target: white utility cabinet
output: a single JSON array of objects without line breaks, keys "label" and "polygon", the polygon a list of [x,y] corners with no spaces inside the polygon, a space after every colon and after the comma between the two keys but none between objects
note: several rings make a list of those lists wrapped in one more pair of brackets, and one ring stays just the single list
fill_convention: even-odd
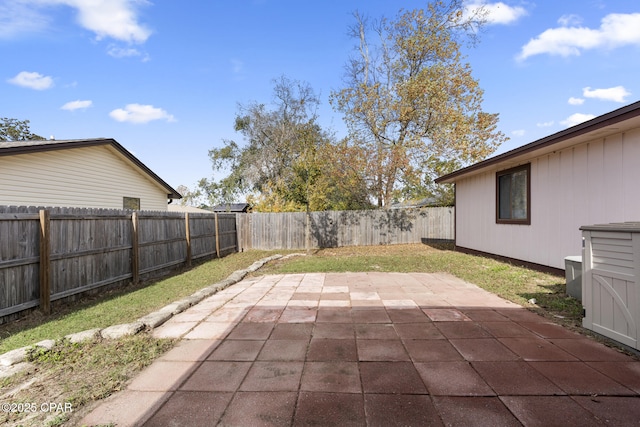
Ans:
[{"label": "white utility cabinet", "polygon": [[584,327],[635,349],[639,349],[640,295],[639,289],[640,267],[640,221],[586,226],[581,227],[583,240],[582,285],[582,300],[585,311],[583,322]]}]

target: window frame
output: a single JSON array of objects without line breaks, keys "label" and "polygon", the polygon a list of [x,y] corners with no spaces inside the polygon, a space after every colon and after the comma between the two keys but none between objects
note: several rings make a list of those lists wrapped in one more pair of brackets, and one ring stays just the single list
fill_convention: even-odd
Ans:
[{"label": "window frame", "polygon": [[[123,196],[123,210],[140,210],[140,205],[141,201],[139,197],[131,197]],[[131,207],[132,202],[137,207]]]},{"label": "window frame", "polygon": [[[527,225],[531,225],[531,163],[526,163],[528,164],[521,165],[496,172],[496,177],[495,210],[496,208],[495,216],[497,224],[504,224]],[[526,218],[520,219],[506,219],[500,218],[500,178],[509,175],[513,175],[513,174],[522,171],[526,171]]]}]

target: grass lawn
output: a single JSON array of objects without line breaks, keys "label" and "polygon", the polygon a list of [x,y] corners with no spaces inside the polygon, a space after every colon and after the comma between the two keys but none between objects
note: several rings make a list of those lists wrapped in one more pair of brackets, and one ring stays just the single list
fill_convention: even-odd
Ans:
[{"label": "grass lawn", "polygon": [[136,287],[127,287],[101,295],[97,298],[87,299],[77,304],[53,309],[54,314],[46,318],[36,312],[24,319],[5,325],[0,325],[0,354],[16,348],[34,344],[44,339],[57,339],[69,334],[95,328],[102,328],[118,324],[131,322],[172,302],[188,296],[201,289],[225,278],[236,270],[245,268],[255,261],[277,253],[276,251],[251,251],[229,255],[224,258],[203,263],[189,270],[158,281],[142,284]]},{"label": "grass lawn", "polygon": [[[255,274],[269,274],[315,272],[365,272],[369,271],[390,272],[447,272],[478,286],[501,297],[526,307],[567,326],[577,327],[581,325],[582,313],[582,306],[580,302],[566,295],[565,286],[565,278],[532,270],[487,258],[469,255],[453,251],[451,245],[434,245],[410,244],[404,245],[335,248],[318,250],[311,257],[297,257],[267,265]],[[536,299],[536,304],[529,303],[531,299]]]},{"label": "grass lawn", "polygon": [[[582,306],[578,301],[565,295],[565,278],[530,270],[490,259],[456,252],[446,245],[434,246],[411,244],[401,245],[337,248],[316,250],[311,256],[297,257],[267,265],[254,274],[317,272],[375,271],[388,272],[447,272],[481,287],[506,299],[527,307],[567,325],[580,326]],[[279,251],[248,251],[243,253],[236,253],[222,259],[206,262],[180,274],[133,288],[124,288],[78,304],[55,309],[53,315],[45,318],[36,312],[25,319],[5,325],[0,325],[0,354],[10,350],[32,344],[45,339],[56,339],[72,333],[94,328],[102,328],[116,324],[130,322],[226,277],[237,269],[245,268],[256,260],[273,254]],[[530,299],[535,299],[537,304],[529,304]]]},{"label": "grass lawn", "polygon": [[[458,253],[445,246],[437,247],[415,244],[405,245],[324,249],[315,251],[312,255],[271,262],[254,275],[314,272],[447,272],[571,327],[579,326],[581,317],[581,303],[565,295],[564,278],[517,267],[490,259]],[[40,413],[30,418],[28,414],[0,413],[0,424],[32,426],[53,426],[75,424],[100,400],[123,388],[134,375],[174,345],[175,341],[154,339],[147,333],[115,340],[99,340],[78,344],[60,340],[50,352],[36,350],[31,353],[29,369],[11,377],[0,379],[0,397],[11,402],[63,402],[73,405],[73,413],[55,414]],[[156,282],[123,289],[71,306],[56,309],[56,314],[46,318],[36,314],[17,322],[0,326],[0,353],[47,339],[58,339],[73,332],[130,322],[169,303],[189,295],[226,277],[235,270],[245,268],[257,260],[276,253],[276,251],[248,251],[204,263],[186,271]],[[538,301],[535,305],[527,302],[533,298]]]}]

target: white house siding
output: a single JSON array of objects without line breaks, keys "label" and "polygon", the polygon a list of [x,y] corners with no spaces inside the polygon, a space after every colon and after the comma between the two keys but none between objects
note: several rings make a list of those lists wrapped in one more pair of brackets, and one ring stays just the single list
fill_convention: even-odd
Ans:
[{"label": "white house siding", "polygon": [[640,220],[640,128],[623,134],[618,134],[531,159],[531,225],[495,224],[495,171],[517,166],[512,164],[456,181],[456,241],[459,246],[556,268],[564,269],[564,257],[581,254],[581,233],[578,227],[585,225]]},{"label": "white house siding", "polygon": [[73,148],[7,156],[0,156],[0,205],[25,205],[106,208],[123,209],[123,197],[139,198],[141,210],[167,210],[167,191],[124,159],[116,150],[104,145],[88,147]]}]

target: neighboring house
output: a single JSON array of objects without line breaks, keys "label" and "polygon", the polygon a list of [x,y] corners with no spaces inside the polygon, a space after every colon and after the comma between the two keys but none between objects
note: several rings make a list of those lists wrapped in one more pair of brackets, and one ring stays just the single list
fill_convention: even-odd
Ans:
[{"label": "neighboring house", "polygon": [[389,209],[417,208],[432,207],[436,207],[440,206],[437,199],[434,197],[429,197],[418,200],[400,202],[392,203]]},{"label": "neighboring house", "polygon": [[640,101],[507,152],[438,178],[436,183],[455,183],[456,203],[455,237],[457,248],[462,251],[490,254],[563,271],[565,256],[581,255],[582,242],[579,226],[640,220]]},{"label": "neighboring house", "polygon": [[246,213],[250,211],[250,205],[247,203],[230,203],[226,204],[222,204],[215,206],[211,208],[212,211],[222,213],[222,212],[235,213]]},{"label": "neighboring house", "polygon": [[0,142],[0,205],[98,208],[156,210],[166,211],[168,202],[172,199],[178,199],[182,196],[116,141],[108,139],[22,141]]},{"label": "neighboring house", "polygon": [[172,212],[191,213],[204,213],[211,214],[214,213],[210,210],[203,209],[191,206],[187,206],[176,204],[171,204],[169,205],[168,206],[168,211]]}]

